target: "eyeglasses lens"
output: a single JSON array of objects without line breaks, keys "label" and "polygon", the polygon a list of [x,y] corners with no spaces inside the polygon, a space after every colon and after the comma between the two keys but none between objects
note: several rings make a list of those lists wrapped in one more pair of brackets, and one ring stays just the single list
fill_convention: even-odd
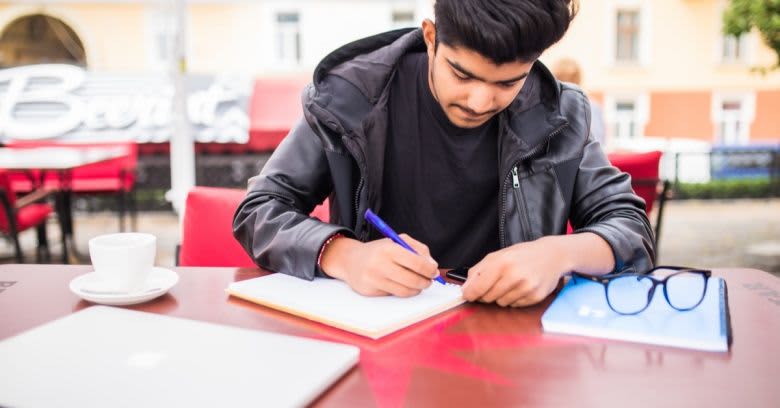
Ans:
[{"label": "eyeglasses lens", "polygon": [[696,273],[687,273],[683,272],[671,276],[666,282],[666,290],[669,303],[675,308],[681,310],[686,310],[695,307],[701,300],[705,291],[706,280],[704,275]]},{"label": "eyeglasses lens", "polygon": [[626,275],[628,276],[618,277],[611,280],[607,288],[607,297],[612,308],[619,313],[632,314],[644,309],[648,301],[648,294],[653,285],[652,280],[646,277],[639,275]]}]

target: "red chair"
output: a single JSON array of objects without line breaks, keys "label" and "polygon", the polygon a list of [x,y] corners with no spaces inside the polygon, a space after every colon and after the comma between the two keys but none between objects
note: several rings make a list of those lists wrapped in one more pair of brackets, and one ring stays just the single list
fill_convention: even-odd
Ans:
[{"label": "red chair", "polygon": [[[115,159],[108,160],[76,168],[72,171],[70,190],[75,195],[114,195],[117,200],[120,231],[125,231],[125,213],[129,210],[132,220],[133,229],[135,229],[137,218],[135,204],[134,189],[138,156],[138,145],[134,142],[69,143],[45,141],[47,142],[21,142],[11,143],[8,147],[28,148],[33,147],[59,147],[70,148],[113,147],[123,149],[124,155]],[[36,188],[34,180],[40,177],[36,171],[28,174],[18,173],[11,175],[13,186],[17,192],[29,192]],[[48,189],[60,189],[60,181],[55,173],[47,173],[42,184]]]},{"label": "red chair", "polygon": [[72,190],[74,194],[97,194],[114,195],[117,200],[120,231],[125,231],[125,214],[129,211],[131,219],[131,230],[137,230],[137,214],[134,191],[138,158],[138,145],[134,142],[115,142],[113,143],[102,143],[84,144],[83,147],[116,147],[124,149],[124,155],[118,158],[80,167],[73,170]]},{"label": "red chair", "polygon": [[616,167],[622,171],[628,173],[631,177],[632,186],[636,194],[645,200],[646,206],[646,211],[649,217],[655,205],[656,200],[658,201],[655,228],[656,258],[658,251],[658,245],[661,229],[661,225],[664,205],[669,192],[669,182],[659,179],[659,166],[662,155],[661,151],[650,151],[652,152],[634,153],[612,153],[608,155],[610,162]]},{"label": "red chair", "polygon": [[[246,196],[246,190],[209,187],[195,187],[189,193],[186,200],[181,244],[178,250],[177,261],[180,266],[256,267],[253,261],[235,239],[232,232],[232,222],[234,214],[240,203]],[[327,201],[312,211],[312,215],[324,221],[329,220]]]},{"label": "red chair", "polygon": [[0,232],[9,237],[14,245],[16,262],[23,263],[24,259],[19,240],[19,233],[31,228],[36,227],[38,246],[36,253],[36,260],[40,263],[44,261],[43,255],[48,262],[51,258],[46,233],[46,222],[53,209],[50,204],[38,202],[48,195],[49,191],[43,190],[37,190],[17,199],[16,192],[13,188],[8,173],[0,170]]}]

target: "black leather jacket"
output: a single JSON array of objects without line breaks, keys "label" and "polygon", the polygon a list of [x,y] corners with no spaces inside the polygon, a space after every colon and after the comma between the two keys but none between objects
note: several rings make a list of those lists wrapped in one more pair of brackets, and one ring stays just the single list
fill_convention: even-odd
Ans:
[{"label": "black leather jacket", "polygon": [[[380,210],[385,140],[388,127],[388,86],[395,74],[395,63],[406,53],[425,50],[420,29],[388,32],[351,43],[331,53],[316,68],[313,81],[303,92],[304,119],[298,122],[272,155],[259,175],[250,179],[247,196],[235,213],[233,228],[235,237],[260,267],[309,279],[321,274],[316,265],[319,252],[326,239],[337,232],[366,241],[369,229],[361,216],[367,207]],[[590,231],[604,238],[614,251],[617,272],[630,271],[642,272],[652,267],[654,243],[643,200],[632,192],[629,176],[610,165],[600,146],[589,134],[590,112],[588,100],[578,88],[557,82],[541,63],[537,62],[515,101],[499,115],[499,159],[497,166],[501,179],[499,229],[501,247],[550,235],[565,234],[568,220],[577,232]],[[330,223],[324,223],[306,215],[326,197],[330,198]]]}]

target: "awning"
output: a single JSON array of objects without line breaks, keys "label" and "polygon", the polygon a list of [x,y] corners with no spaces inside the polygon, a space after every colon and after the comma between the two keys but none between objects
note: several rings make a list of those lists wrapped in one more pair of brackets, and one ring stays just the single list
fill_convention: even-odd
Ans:
[{"label": "awning", "polygon": [[294,125],[303,115],[302,110],[301,95],[304,87],[312,80],[308,76],[295,78],[264,78],[255,80],[249,108],[250,112],[249,148],[258,151],[275,149]]}]

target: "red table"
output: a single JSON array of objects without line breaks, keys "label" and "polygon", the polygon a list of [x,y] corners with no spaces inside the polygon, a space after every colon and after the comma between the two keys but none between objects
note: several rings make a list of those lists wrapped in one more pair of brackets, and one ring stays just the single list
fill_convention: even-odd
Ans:
[{"label": "red table", "polygon": [[[176,268],[181,280],[167,295],[133,309],[229,325],[354,344],[362,348],[360,364],[315,401],[317,406],[547,406],[726,406],[757,407],[780,406],[780,279],[767,273],[748,269],[716,269],[713,274],[724,277],[728,282],[734,341],[730,353],[712,353],[586,338],[543,334],[539,319],[551,299],[538,306],[522,309],[504,309],[493,305],[467,304],[376,341],[227,296],[224,292],[229,283],[266,274],[254,269],[214,268]],[[88,266],[33,265],[1,265],[0,270],[0,340],[91,305],[68,292],[69,280],[92,269]]]},{"label": "red table", "polygon": [[62,231],[62,261],[67,264],[69,260],[68,254],[72,255],[78,260],[85,257],[80,255],[76,249],[73,229],[73,216],[71,184],[72,180],[72,171],[77,168],[116,159],[128,155],[124,148],[115,146],[95,147],[96,146],[79,148],[75,145],[68,147],[24,147],[0,148],[0,169],[27,173],[29,177],[34,178],[33,173],[39,173],[39,180],[32,180],[35,188],[43,186],[47,173],[53,173],[57,176],[59,192],[57,203],[57,210]]}]

